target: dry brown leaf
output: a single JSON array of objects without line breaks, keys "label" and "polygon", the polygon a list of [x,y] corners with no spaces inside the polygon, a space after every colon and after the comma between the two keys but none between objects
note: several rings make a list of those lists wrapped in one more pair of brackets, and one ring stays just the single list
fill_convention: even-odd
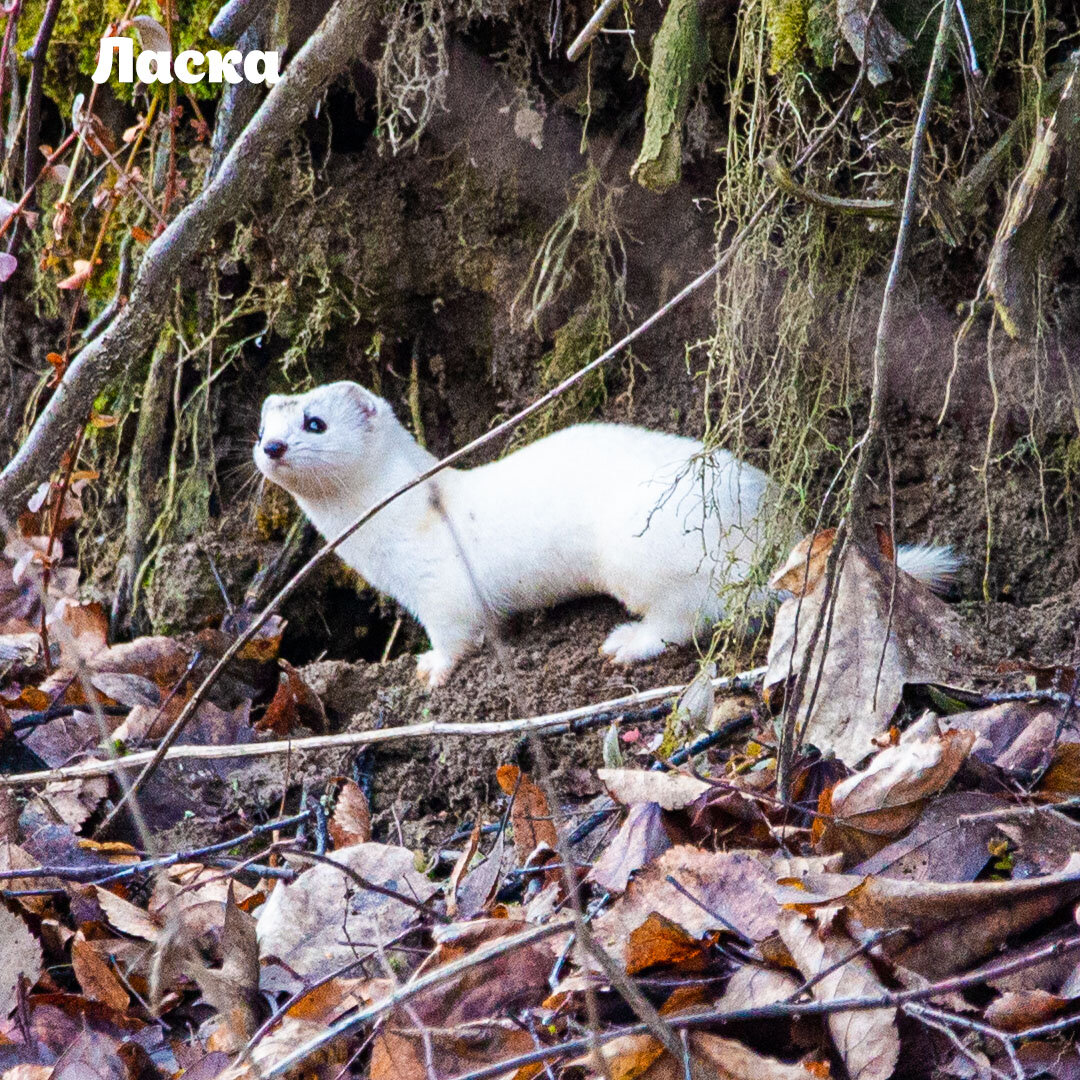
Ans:
[{"label": "dry brown leaf", "polygon": [[304,681],[297,670],[285,660],[278,659],[282,672],[276,693],[262,718],[256,725],[258,731],[269,731],[281,738],[287,737],[297,726],[304,726],[319,732],[326,732],[327,721],[324,707],[320,698]]},{"label": "dry brown leaf", "polygon": [[51,1064],[47,1066],[41,1065],[24,1064],[14,1066],[0,1074],[0,1080],[50,1080],[54,1068]]},{"label": "dry brown leaf", "polygon": [[770,577],[769,586],[772,590],[789,592],[796,597],[800,597],[812,592],[824,575],[828,559],[835,542],[836,531],[833,527],[806,536],[793,547],[786,560]]},{"label": "dry brown leaf", "polygon": [[703,943],[689,934],[683,928],[666,917],[653,912],[629,934],[624,964],[628,975],[635,975],[651,967],[659,965],[679,965],[682,971],[693,971],[698,965],[694,962],[704,960]]},{"label": "dry brown leaf", "polygon": [[627,806],[654,802],[668,811],[683,809],[700,796],[712,789],[711,785],[695,777],[678,773],[626,768],[618,769],[601,768],[596,774],[615,800]]},{"label": "dry brown leaf", "polygon": [[524,865],[533,851],[541,844],[553,850],[558,848],[558,838],[547,801],[541,790],[515,765],[503,765],[498,768],[496,775],[499,784],[503,791],[514,799],[510,817],[514,828],[514,843],[519,865]]},{"label": "dry brown leaf", "polygon": [[95,672],[90,677],[91,684],[104,696],[120,704],[133,708],[139,705],[154,707],[160,706],[162,694],[154,682],[141,675],[129,672]]},{"label": "dry brown leaf", "polygon": [[119,1041],[107,1034],[87,1028],[78,1033],[55,1062],[51,1080],[129,1080],[129,1070],[123,1054],[119,1052]]},{"label": "dry brown leaf", "polygon": [[457,896],[458,916],[462,918],[473,917],[487,910],[495,897],[500,881],[514,867],[515,854],[506,843],[505,831],[500,831],[490,853],[485,860],[467,872],[459,887]]},{"label": "dry brown leaf", "polygon": [[[7,871],[23,869],[40,869],[41,863],[20,846],[9,841],[0,842],[0,871]],[[12,890],[29,890],[53,888],[62,888],[61,882],[54,878],[6,878],[4,888]],[[17,905],[39,916],[48,910],[48,898],[39,896],[22,896],[15,898]]]},{"label": "dry brown leaf", "polygon": [[155,943],[160,937],[164,924],[148,912],[100,886],[93,886],[98,903],[109,922],[117,931]]},{"label": "dry brown leaf", "polygon": [[1033,775],[1042,773],[1051,762],[1051,756],[1061,740],[1067,745],[1080,738],[1080,727],[1075,719],[1060,731],[1061,709],[1052,703],[1015,701],[945,716],[927,715],[906,731],[901,741],[916,740],[944,730],[963,729],[973,731],[977,737],[972,753],[973,757],[1013,773]]},{"label": "dry brown leaf", "polygon": [[[460,1033],[439,1032],[428,1036],[427,1046],[421,1033],[406,1027],[383,1028],[373,1044],[369,1070],[371,1080],[428,1080],[432,1077],[452,1076],[528,1052],[537,1048],[532,1035],[507,1020],[489,1020],[474,1025]],[[434,1068],[429,1070],[426,1064],[429,1046]]]},{"label": "dry brown leaf", "polygon": [[95,944],[86,940],[80,930],[72,941],[71,961],[76,978],[85,995],[95,1001],[100,1001],[122,1013],[130,1003],[129,994]]},{"label": "dry brown leaf", "polygon": [[[760,941],[776,931],[778,909],[772,898],[775,885],[773,876],[755,856],[742,852],[707,852],[686,845],[670,849],[631,880],[623,896],[595,920],[594,927],[598,940],[616,957],[625,958],[631,933],[654,913],[664,916],[698,940],[710,932],[729,932],[725,921],[751,940]],[[682,893],[666,879],[672,876],[693,899]]]},{"label": "dry brown leaf", "polygon": [[396,989],[396,982],[390,978],[378,979],[352,978],[339,976],[313,988],[288,1009],[286,1015],[307,1021],[317,1021],[326,1024],[332,1023],[347,1011],[386,997]]},{"label": "dry brown leaf", "polygon": [[329,822],[329,829],[335,848],[344,848],[360,843],[365,843],[371,840],[371,815],[366,796],[353,780],[345,780],[339,789],[333,814]]},{"label": "dry brown leaf", "polygon": [[[810,989],[814,999],[824,1001],[850,997],[879,996],[887,992],[866,955],[855,955],[858,946],[837,923],[836,912],[822,912],[815,916],[805,916],[793,911],[784,911],[779,920],[780,935],[805,979],[811,979],[846,958],[851,958],[823,977]],[[888,1080],[892,1075],[899,1056],[900,1044],[896,1021],[896,1009],[886,1009],[835,1013],[826,1019],[833,1042],[845,1065],[851,1080]]]},{"label": "dry brown leaf", "polygon": [[587,877],[609,893],[618,894],[625,890],[632,874],[657,858],[672,845],[663,821],[663,812],[656,802],[646,802],[631,806],[618,833],[606,846]]},{"label": "dry brown leaf", "polygon": [[955,792],[933,801],[907,835],[884,848],[851,869],[852,874],[885,876],[917,881],[972,881],[981,873],[990,857],[987,845],[998,830],[995,819],[986,815],[1009,808],[1006,800],[979,792]]},{"label": "dry brown leaf", "polygon": [[[893,567],[878,555],[871,556],[852,545],[836,585],[836,601],[822,669],[822,657],[826,634],[818,636],[798,722],[805,723],[810,708],[807,741],[854,767],[875,748],[872,739],[888,729],[906,684],[949,682],[969,668],[976,645],[959,615],[921,584],[900,570],[897,575],[894,604],[890,605]],[[808,645],[822,605],[826,585],[823,577],[805,597],[786,599],[777,614],[763,686],[773,695],[787,684],[789,670],[797,675],[807,660]],[[820,671],[821,678],[816,694],[811,693]]]},{"label": "dry brown leaf", "polygon": [[[454,1026],[485,1018],[501,1012],[509,1013],[540,1003],[548,993],[548,978],[559,949],[552,938],[519,947],[512,952],[492,957],[482,964],[465,969],[455,979],[414,999],[414,1013],[423,1023]],[[489,918],[439,927],[434,932],[435,949],[417,969],[418,975],[468,956],[487,944],[529,929],[529,924],[514,918]]]},{"label": "dry brown leaf", "polygon": [[[712,1076],[719,1080],[812,1080],[813,1074],[800,1064],[788,1065],[760,1054],[737,1041],[702,1032],[694,1032],[689,1035],[688,1046],[691,1057],[698,1065],[695,1074]],[[599,1051],[603,1061],[598,1061],[591,1055],[585,1055],[567,1063],[571,1066],[590,1069],[589,1076],[607,1076],[614,1080],[683,1080],[686,1074],[684,1061],[677,1061],[664,1051],[662,1045],[651,1035],[621,1036],[604,1044]],[[827,1072],[818,1075],[828,1078]]]},{"label": "dry brown leaf", "polygon": [[236,903],[242,907],[259,894],[240,883],[224,878],[218,868],[195,863],[178,863],[164,869],[156,875],[154,885],[147,908],[148,912],[163,923],[182,912],[195,908],[217,908],[219,915],[208,922],[207,929],[219,930],[223,925],[225,905],[231,890]]},{"label": "dry brown leaf", "polygon": [[1080,854],[1074,854],[1059,873],[1023,880],[952,883],[923,882],[848,874],[807,875],[800,889],[781,884],[774,894],[779,902],[805,911],[841,903],[865,926],[872,929],[908,926],[917,939],[912,944],[884,945],[896,960],[927,978],[939,978],[968,967],[997,948],[1009,935],[1025,930],[1080,895]]},{"label": "dry brown leaf", "polygon": [[480,822],[478,820],[474,825],[467,844],[457,859],[449,877],[446,900],[446,906],[448,917],[454,918],[458,915],[458,910],[457,890],[463,875],[468,868],[478,849],[481,832]]},{"label": "dry brown leaf", "polygon": [[1070,1004],[1069,1000],[1039,989],[1006,992],[988,1006],[985,1012],[986,1021],[998,1029],[1011,1032],[1018,1032],[1050,1021]]},{"label": "dry brown leaf", "polygon": [[801,982],[788,972],[769,967],[761,967],[745,964],[733,973],[718,1004],[723,1010],[739,1010],[776,1004],[790,998],[799,988]]},{"label": "dry brown leaf", "polygon": [[[414,998],[409,1009],[392,1013],[373,1047],[371,1076],[395,1080],[428,1080],[424,1042],[417,1023],[429,1030],[436,1075],[449,1076],[536,1048],[530,1033],[507,1021],[490,1019],[540,1005],[548,991],[547,981],[556,953],[551,941],[540,941],[465,969],[450,981]],[[418,976],[468,956],[485,944],[527,930],[527,924],[515,919],[490,919],[441,927],[435,933],[436,949],[418,968]]]},{"label": "dry brown leaf", "polygon": [[621,1036],[604,1042],[595,1054],[587,1054],[567,1062],[568,1067],[589,1069],[589,1075],[607,1076],[614,1080],[633,1080],[644,1075],[655,1062],[659,1061],[664,1053],[664,1047],[654,1036],[647,1034]]},{"label": "dry brown leaf", "polygon": [[920,815],[928,799],[945,788],[962,766],[975,740],[974,732],[954,730],[925,740],[905,742],[882,750],[860,771],[836,784],[831,793],[831,821],[826,822],[819,846],[825,851],[842,851],[860,858],[866,858],[887,844],[890,839],[910,827]]},{"label": "dry brown leaf", "polygon": [[15,1007],[20,977],[25,977],[29,986],[33,985],[41,974],[42,960],[41,946],[20,917],[0,903],[0,940],[4,941],[4,960],[0,968],[0,1017],[6,1018]]},{"label": "dry brown leaf", "polygon": [[[258,912],[258,938],[263,956],[277,956],[301,976],[319,977],[328,974],[352,960],[378,953],[380,944],[388,942],[419,916],[415,908],[389,896],[360,888],[355,881],[333,865],[320,863],[305,870],[292,883],[279,883]],[[438,888],[414,868],[414,853],[404,848],[370,842],[335,851],[328,856],[333,863],[340,863],[364,878],[418,902],[426,901]],[[355,947],[349,943],[364,943]]]},{"label": "dry brown leaf", "polygon": [[[814,1076],[828,1080],[829,1071],[810,1073],[802,1064],[786,1064],[761,1054],[736,1041],[705,1032],[695,1032],[689,1037],[691,1052],[715,1068],[718,1080],[813,1080]],[[682,1076],[681,1067],[676,1076]]]},{"label": "dry brown leaf", "polygon": [[[220,968],[211,968],[197,961],[194,955],[186,974],[195,979],[207,1003],[214,1007],[222,1018],[231,1038],[229,1044],[231,1049],[240,1049],[254,1032],[257,1022],[257,1002],[259,991],[259,949],[254,918],[241,910],[236,904],[231,889],[225,904],[220,946],[222,961]],[[222,1044],[213,1049],[226,1049]]]}]

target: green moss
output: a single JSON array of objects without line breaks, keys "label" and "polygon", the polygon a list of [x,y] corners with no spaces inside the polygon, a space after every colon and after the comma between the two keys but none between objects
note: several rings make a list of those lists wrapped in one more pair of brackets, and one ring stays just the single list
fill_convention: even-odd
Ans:
[{"label": "green moss", "polygon": [[839,32],[836,0],[811,0],[806,9],[806,40],[811,52],[814,63],[818,68],[829,69],[833,67],[841,40],[841,36]]},{"label": "green moss", "polygon": [[[546,391],[557,385],[592,360],[611,343],[609,318],[605,312],[589,308],[575,312],[554,334],[554,348],[543,356],[539,364],[541,388]],[[576,384],[543,414],[536,435],[573,421],[586,418],[602,406],[606,399],[606,387],[602,369],[598,369]]]},{"label": "green moss", "polygon": [[768,32],[770,40],[770,69],[773,74],[784,73],[798,68],[803,51],[807,44],[808,12],[805,0],[769,0],[766,11]]},{"label": "green moss", "polygon": [[[100,40],[109,25],[122,19],[128,0],[75,0],[61,4],[47,56],[44,87],[46,93],[64,112],[96,68]],[[185,49],[210,50],[223,48],[209,37],[208,28],[220,5],[220,0],[175,0],[178,12],[174,25],[174,55]],[[32,44],[44,12],[46,0],[25,0],[19,22],[18,35],[18,53],[20,57]],[[206,98],[218,96],[221,86],[204,81],[185,88],[195,96]],[[115,96],[130,101],[134,84],[120,84],[115,75],[109,85]],[[165,24],[164,14],[158,0],[148,0],[139,10]],[[138,53],[138,40],[133,31],[127,31],[135,40]],[[27,61],[21,62],[28,71]]]}]

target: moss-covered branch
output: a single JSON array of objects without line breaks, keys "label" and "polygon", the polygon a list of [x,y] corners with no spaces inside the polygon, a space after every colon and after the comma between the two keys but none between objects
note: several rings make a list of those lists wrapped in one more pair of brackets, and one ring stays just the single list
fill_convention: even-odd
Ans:
[{"label": "moss-covered branch", "polygon": [[630,173],[643,187],[662,193],[677,184],[681,177],[682,140],[681,130],[691,96],[705,74],[708,53],[698,0],[671,0],[653,45],[646,109],[645,132],[641,151]]}]

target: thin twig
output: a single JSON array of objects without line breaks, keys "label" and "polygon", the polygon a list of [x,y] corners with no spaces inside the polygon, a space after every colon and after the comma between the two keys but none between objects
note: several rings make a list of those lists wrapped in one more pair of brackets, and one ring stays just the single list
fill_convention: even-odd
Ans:
[{"label": "thin twig", "polygon": [[95,866],[80,865],[31,867],[12,870],[0,870],[0,881],[8,880],[54,878],[62,880],[95,884],[118,881],[147,871],[157,870],[180,863],[197,862],[220,851],[226,851],[257,838],[265,833],[298,825],[306,821],[310,814],[306,811],[296,815],[255,826],[243,834],[206,846],[140,860],[118,867],[111,864]]},{"label": "thin twig", "polygon": [[[513,720],[460,723],[429,721],[397,727],[254,743],[215,745],[185,745],[172,747],[164,757],[168,760],[213,760],[260,757],[284,753],[315,751],[438,736],[476,737],[534,731],[544,734],[563,734],[619,719],[632,704],[676,697],[686,686],[673,685],[558,713]],[[55,769],[0,776],[0,788],[17,787],[40,782],[110,775],[123,769],[143,766],[153,760],[159,751],[142,751],[113,760],[93,760]],[[765,669],[755,669],[744,675],[715,680],[719,688],[750,687]],[[638,720],[631,714],[626,719]]]},{"label": "thin twig", "polygon": [[872,381],[869,414],[862,448],[856,463],[851,489],[851,529],[857,542],[865,541],[872,530],[866,515],[867,502],[865,493],[871,457],[876,451],[882,428],[887,391],[887,355],[892,341],[893,303],[907,254],[908,243],[917,208],[919,183],[930,115],[940,77],[945,65],[949,31],[955,0],[943,0],[941,15],[912,140],[911,155],[896,242],[880,310],[872,362]]},{"label": "thin twig", "polygon": [[602,0],[599,6],[569,47],[567,51],[567,59],[572,62],[576,61],[601,30],[621,0]]}]

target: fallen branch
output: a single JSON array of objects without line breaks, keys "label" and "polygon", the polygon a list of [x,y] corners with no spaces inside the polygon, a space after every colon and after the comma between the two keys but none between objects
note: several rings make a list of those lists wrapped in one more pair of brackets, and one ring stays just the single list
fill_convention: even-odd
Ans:
[{"label": "fallen branch", "polygon": [[[573,731],[579,724],[600,717],[614,719],[622,710],[675,697],[685,689],[685,685],[671,685],[558,713],[501,721],[458,723],[430,721],[397,727],[243,744],[173,746],[161,760],[213,760],[261,757],[394,742],[412,738],[498,736],[522,732],[557,734]],[[157,757],[160,748],[112,759],[88,761],[56,769],[0,776],[0,789],[48,782],[110,775],[126,769],[146,766]],[[758,668],[735,676],[713,680],[718,689],[748,690],[764,673],[765,668]]]},{"label": "fallen branch", "polygon": [[215,233],[239,216],[249,199],[259,194],[267,168],[302,122],[323,90],[362,50],[373,7],[362,0],[338,0],[284,72],[229,153],[218,175],[148,248],[138,272],[130,300],[113,322],[76,356],[27,438],[0,475],[0,511],[15,519],[27,491],[54,470],[75,429],[84,423],[91,404],[103,386],[153,347],[181,268],[209,248]]}]

